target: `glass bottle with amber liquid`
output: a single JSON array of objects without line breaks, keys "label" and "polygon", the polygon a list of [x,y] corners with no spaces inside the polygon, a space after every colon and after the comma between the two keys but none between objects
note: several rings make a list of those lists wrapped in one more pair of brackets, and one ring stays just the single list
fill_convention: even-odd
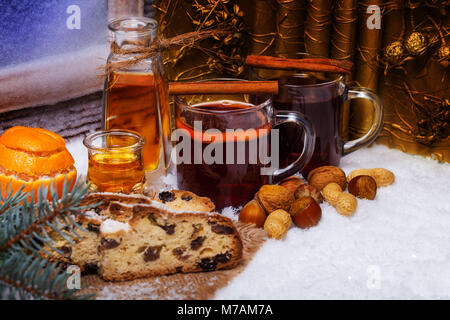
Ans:
[{"label": "glass bottle with amber liquid", "polygon": [[109,70],[105,85],[104,95],[103,126],[104,130],[119,129],[131,130],[138,133],[145,141],[142,151],[144,170],[150,172],[158,168],[167,168],[170,155],[170,115],[168,93],[168,86],[164,71],[160,53],[142,59],[142,53],[156,40],[157,22],[152,19],[141,17],[126,17],[111,21],[108,27],[113,34],[113,41],[107,63]]}]

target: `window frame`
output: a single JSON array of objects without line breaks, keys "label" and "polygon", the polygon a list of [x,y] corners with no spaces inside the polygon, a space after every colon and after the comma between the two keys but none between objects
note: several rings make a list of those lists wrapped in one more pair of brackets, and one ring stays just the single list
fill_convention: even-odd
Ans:
[{"label": "window frame", "polygon": [[[0,118],[2,113],[31,107],[54,104],[86,95],[102,90],[103,86],[101,68],[105,63],[109,49],[107,44],[85,48],[81,50],[36,60],[0,69]],[[128,15],[143,16],[143,0],[108,0],[108,20]],[[72,66],[84,66],[76,69]],[[64,70],[71,70],[71,72],[64,72]],[[23,88],[27,88],[26,92]],[[45,75],[45,77],[38,76]]]}]

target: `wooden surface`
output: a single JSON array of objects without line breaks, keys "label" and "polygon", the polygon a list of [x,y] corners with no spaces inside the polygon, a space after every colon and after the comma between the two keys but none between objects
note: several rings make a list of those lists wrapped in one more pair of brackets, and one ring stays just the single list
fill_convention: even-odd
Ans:
[{"label": "wooden surface", "polygon": [[0,114],[0,133],[9,128],[16,125],[44,128],[55,132],[61,135],[65,138],[69,138],[82,135],[97,130],[101,129],[102,105],[101,99],[103,94],[100,91],[83,97],[59,103],[55,105],[49,105],[23,109]]}]

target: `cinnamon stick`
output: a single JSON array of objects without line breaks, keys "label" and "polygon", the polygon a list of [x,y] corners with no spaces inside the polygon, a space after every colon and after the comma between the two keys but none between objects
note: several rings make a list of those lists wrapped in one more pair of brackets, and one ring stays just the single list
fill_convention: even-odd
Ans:
[{"label": "cinnamon stick", "polygon": [[278,81],[205,81],[201,82],[169,82],[169,95],[182,95],[205,94],[278,94]]},{"label": "cinnamon stick", "polygon": [[315,58],[293,59],[280,58],[267,56],[249,55],[246,59],[246,64],[250,66],[263,68],[283,70],[288,70],[311,71],[315,72],[338,73],[350,74],[353,68],[353,63],[349,61],[323,58]]}]

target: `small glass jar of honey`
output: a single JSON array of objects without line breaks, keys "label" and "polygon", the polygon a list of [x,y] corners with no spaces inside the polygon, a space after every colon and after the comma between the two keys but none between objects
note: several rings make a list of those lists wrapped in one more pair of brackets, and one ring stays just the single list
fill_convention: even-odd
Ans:
[{"label": "small glass jar of honey", "polygon": [[96,132],[86,137],[83,142],[88,150],[88,170],[87,179],[90,184],[91,191],[104,192],[124,193],[126,194],[143,192],[145,183],[145,174],[142,153],[142,149],[144,145],[144,140],[140,135],[135,132],[126,130],[108,130]]}]

